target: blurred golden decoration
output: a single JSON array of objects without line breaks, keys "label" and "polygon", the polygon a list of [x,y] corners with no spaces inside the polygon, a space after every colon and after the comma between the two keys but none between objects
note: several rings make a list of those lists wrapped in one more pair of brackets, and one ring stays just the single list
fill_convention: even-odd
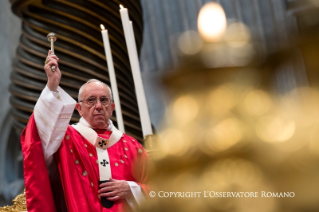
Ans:
[{"label": "blurred golden decoration", "polygon": [[174,106],[174,113],[173,113],[178,122],[184,123],[189,121],[195,118],[198,112],[198,106],[195,100],[190,96],[180,96],[175,102],[173,108]]},{"label": "blurred golden decoration", "polygon": [[193,55],[199,52],[201,49],[203,45],[203,42],[198,33],[194,31],[186,31],[179,37],[178,42],[179,48],[183,54],[192,55]]},{"label": "blurred golden decoration", "polygon": [[[229,21],[226,28],[222,30],[217,43],[216,39],[208,40],[201,27],[207,23],[205,12],[209,10],[206,4],[199,14],[198,25],[203,40],[199,43],[197,32],[184,32],[178,41],[178,47],[183,55],[180,66],[175,72],[165,77],[163,81],[173,99],[166,112],[166,127],[159,135],[158,147],[159,151],[154,154],[154,168],[151,179],[153,191],[141,211],[165,212],[174,211],[246,211],[318,211],[319,184],[317,183],[319,175],[319,83],[310,79],[311,86],[296,87],[289,92],[281,93],[275,91],[273,84],[276,78],[276,69],[291,60],[292,53],[296,50],[303,49],[305,60],[319,71],[319,63],[315,63],[318,54],[313,55],[314,45],[319,49],[318,44],[300,41],[293,44],[291,49],[280,50],[265,57],[252,42],[248,27],[237,21]],[[307,76],[318,78],[313,69]],[[217,12],[208,16],[220,16],[221,12]]]},{"label": "blurred golden decoration", "polygon": [[233,86],[230,84],[225,84],[209,92],[207,99],[206,109],[207,111],[212,113],[212,115],[219,114],[225,114],[229,112],[235,105],[236,104],[235,99],[235,92]]},{"label": "blurred golden decoration", "polygon": [[269,142],[282,142],[286,141],[292,137],[295,131],[295,125],[294,121],[290,120],[286,121],[283,120],[279,117],[273,117],[269,116],[267,117],[263,117],[258,120],[256,124],[256,132],[259,138],[264,141]]},{"label": "blurred golden decoration", "polygon": [[144,145],[145,149],[147,152],[150,158],[152,158],[154,154],[157,150],[156,141],[157,140],[155,135],[146,135],[144,141]]},{"label": "blurred golden decoration", "polygon": [[234,21],[235,22],[230,22],[225,34],[224,39],[228,45],[232,46],[233,47],[242,47],[242,46],[250,44],[250,37],[251,37],[249,28],[244,24],[243,23]]},{"label": "blurred golden decoration", "polygon": [[12,206],[8,206],[0,207],[0,212],[26,212],[27,210],[26,201],[25,190],[24,193],[17,196],[15,198],[12,202],[13,202],[13,204]]},{"label": "blurred golden decoration", "polygon": [[243,125],[238,119],[234,118],[229,118],[227,119],[222,121],[215,126],[208,130],[206,137],[206,142],[211,149],[211,151],[222,151],[227,149],[239,142],[243,137]]},{"label": "blurred golden decoration", "polygon": [[269,94],[264,91],[260,90],[252,90],[254,91],[250,91],[244,98],[243,104],[243,108],[245,111],[247,113],[253,116],[258,116],[262,115],[268,111],[272,105],[272,101],[270,96],[269,95]]}]

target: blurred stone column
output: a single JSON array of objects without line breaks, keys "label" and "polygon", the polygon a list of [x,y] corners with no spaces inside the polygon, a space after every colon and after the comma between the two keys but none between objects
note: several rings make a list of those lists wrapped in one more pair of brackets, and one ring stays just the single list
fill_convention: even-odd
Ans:
[{"label": "blurred stone column", "polygon": [[1,100],[0,107],[0,205],[4,205],[6,203],[10,203],[13,198],[22,191],[24,185],[21,174],[22,170],[20,152],[20,146],[18,142],[19,137],[13,129],[13,118],[9,101],[10,93],[7,91],[10,83],[10,73],[12,69],[12,61],[15,56],[15,53],[21,32],[21,21],[10,11],[10,2],[6,0],[0,2],[0,50],[0,71],[1,75],[0,80]]}]

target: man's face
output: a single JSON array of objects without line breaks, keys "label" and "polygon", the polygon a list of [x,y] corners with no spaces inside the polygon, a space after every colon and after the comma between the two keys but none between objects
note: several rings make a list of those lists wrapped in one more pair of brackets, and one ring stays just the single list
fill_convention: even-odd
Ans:
[{"label": "man's face", "polygon": [[[110,100],[111,98],[109,90],[106,85],[100,82],[90,82],[83,87],[82,93],[80,99],[84,102],[78,103],[77,102],[76,107],[80,115],[95,129],[105,129],[107,128],[109,123],[109,119],[112,115],[112,113],[115,107],[115,105],[112,101],[108,106],[103,106],[99,100],[102,97],[108,97]],[[85,100],[92,97],[97,99],[98,100],[95,105],[91,106],[87,104]]]}]

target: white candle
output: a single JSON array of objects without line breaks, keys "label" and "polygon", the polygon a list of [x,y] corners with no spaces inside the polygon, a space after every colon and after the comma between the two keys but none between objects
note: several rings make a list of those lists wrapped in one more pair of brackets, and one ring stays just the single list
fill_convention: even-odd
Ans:
[{"label": "white candle", "polygon": [[117,84],[116,77],[114,69],[113,62],[110,45],[109,41],[108,32],[105,28],[104,25],[100,24],[104,46],[107,62],[109,74],[110,81],[111,83],[111,87],[115,104],[116,115],[118,127],[120,131],[125,132],[124,124],[122,115],[120,101],[118,89]]},{"label": "white candle", "polygon": [[120,4],[121,10],[120,8],[120,13],[124,31],[125,37],[126,42],[128,50],[129,58],[132,70],[133,80],[134,80],[135,88],[137,99],[139,109],[140,117],[142,128],[144,138],[148,135],[152,135],[153,133],[150,120],[147,104],[143,86],[139,63],[138,57],[133,30],[132,26],[130,23],[129,19],[128,10],[121,5]]}]

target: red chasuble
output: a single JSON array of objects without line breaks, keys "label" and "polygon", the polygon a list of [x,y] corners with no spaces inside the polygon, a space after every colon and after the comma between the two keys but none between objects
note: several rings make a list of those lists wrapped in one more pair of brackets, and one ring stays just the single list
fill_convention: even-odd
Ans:
[{"label": "red chasuble", "polygon": [[[33,115],[32,115],[27,126],[24,130],[21,136],[21,140],[24,162],[24,174],[28,212],[49,212],[62,211],[64,203],[61,202],[65,200],[67,211],[72,212],[100,212],[131,211],[126,200],[115,201],[113,206],[109,209],[103,207],[100,203],[100,196],[98,195],[99,185],[98,186],[99,179],[98,160],[95,147],[73,128],[69,126],[59,149],[55,154],[55,161],[59,171],[61,186],[61,193],[56,183],[52,185],[51,189],[49,177],[44,158],[41,141],[39,137]],[[148,157],[146,152],[137,140],[125,134],[124,133],[120,140],[112,146],[107,149],[109,156],[109,161],[112,173],[112,178],[118,180],[134,181],[140,185],[145,197],[148,193],[148,188],[146,184],[148,165]],[[111,135],[111,131],[106,131],[101,137],[107,138]],[[51,191],[54,190],[54,195]]]}]

